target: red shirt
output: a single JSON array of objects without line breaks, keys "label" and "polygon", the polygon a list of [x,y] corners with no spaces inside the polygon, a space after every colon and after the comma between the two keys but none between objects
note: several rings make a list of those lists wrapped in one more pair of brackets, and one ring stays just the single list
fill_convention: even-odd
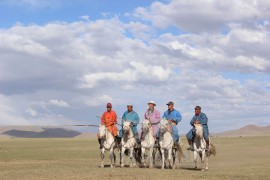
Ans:
[{"label": "red shirt", "polygon": [[111,126],[117,123],[117,116],[115,112],[116,111],[111,110],[110,112],[106,111],[103,113],[101,120],[101,124],[105,124],[107,126]]}]

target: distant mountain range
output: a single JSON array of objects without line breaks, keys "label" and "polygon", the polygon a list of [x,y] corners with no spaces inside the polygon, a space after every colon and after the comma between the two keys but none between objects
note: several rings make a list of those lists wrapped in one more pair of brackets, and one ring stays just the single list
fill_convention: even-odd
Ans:
[{"label": "distant mountain range", "polygon": [[[0,128],[0,138],[91,138],[96,137],[96,133],[88,132],[81,133],[81,132],[66,128],[56,127],[52,127],[30,126],[3,126],[1,127]],[[232,130],[219,133],[212,134],[212,136],[230,137],[231,136],[270,136],[270,126],[262,126],[264,127],[253,125],[248,125],[236,130]]]},{"label": "distant mountain range", "polygon": [[236,130],[234,130],[224,131],[224,132],[213,134],[215,136],[221,136],[225,137],[236,136],[270,136],[270,126],[260,126],[252,125],[248,125]]},{"label": "distant mountain range", "polygon": [[75,131],[70,129],[54,127],[48,127],[30,126],[7,126],[3,127],[0,127],[0,138],[10,137],[23,138],[72,138],[80,135],[81,133],[82,132]]}]

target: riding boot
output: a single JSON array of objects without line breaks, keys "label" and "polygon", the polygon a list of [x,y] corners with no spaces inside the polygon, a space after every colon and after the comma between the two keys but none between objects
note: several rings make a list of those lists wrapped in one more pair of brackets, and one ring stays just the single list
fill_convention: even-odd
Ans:
[{"label": "riding boot", "polygon": [[154,147],[159,148],[159,141],[158,137],[155,141],[155,143]]},{"label": "riding boot", "polygon": [[115,136],[118,148],[122,147],[121,146],[121,137],[117,136],[116,137]]},{"label": "riding boot", "polygon": [[100,139],[99,137],[98,141],[100,145],[100,149],[104,148],[103,147],[104,141],[104,139]]},{"label": "riding boot", "polygon": [[188,140],[189,146],[187,149],[188,150],[194,151],[193,143],[192,140]]},{"label": "riding boot", "polygon": [[206,140],[206,151],[210,150],[209,149],[209,144],[210,144],[209,140]]},{"label": "riding boot", "polygon": [[137,144],[137,148],[140,148],[141,146],[141,141],[138,139],[136,139]]}]

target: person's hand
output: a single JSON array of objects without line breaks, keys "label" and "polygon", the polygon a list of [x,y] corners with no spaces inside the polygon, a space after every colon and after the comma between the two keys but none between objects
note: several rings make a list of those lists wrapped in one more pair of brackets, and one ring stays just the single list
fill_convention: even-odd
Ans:
[{"label": "person's hand", "polygon": [[175,121],[173,120],[168,121],[171,123],[169,124],[176,125]]},{"label": "person's hand", "polygon": [[195,124],[200,124],[199,120],[195,120],[194,123]]}]

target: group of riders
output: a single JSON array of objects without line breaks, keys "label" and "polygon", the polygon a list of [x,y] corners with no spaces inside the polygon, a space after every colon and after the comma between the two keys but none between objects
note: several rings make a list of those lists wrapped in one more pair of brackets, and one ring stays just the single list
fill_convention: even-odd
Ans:
[{"label": "group of riders", "polygon": [[[208,120],[207,116],[201,112],[201,107],[196,105],[195,110],[195,114],[190,121],[190,125],[193,127],[186,135],[189,145],[188,150],[193,151],[193,142],[195,135],[195,124],[201,124],[203,128],[203,135],[206,142],[206,152],[209,148],[209,141]],[[101,124],[106,126],[113,135],[118,145],[120,145],[123,132],[121,128],[118,134],[117,121],[117,116],[114,110],[112,110],[112,103],[107,103],[106,110],[103,114],[101,118]],[[166,104],[168,106],[168,110],[165,111],[162,118],[169,121],[171,131],[175,145],[177,145],[179,141],[179,136],[177,126],[176,126],[182,119],[181,113],[178,110],[174,109],[174,102],[171,101]],[[152,130],[155,136],[156,141],[154,146],[158,147],[159,146],[158,142],[160,137],[159,128],[158,126],[161,120],[160,112],[155,109],[156,104],[153,100],[148,103],[149,108],[145,111],[144,118],[150,121]],[[123,114],[122,118],[122,122],[127,121],[132,122],[132,130],[137,142],[138,146],[140,146],[140,142],[139,135],[137,128],[138,122],[139,124],[140,119],[137,113],[133,109],[133,105],[128,103],[127,107],[127,111]],[[98,133],[98,139],[101,149],[103,146],[104,139],[100,138]],[[120,125],[123,127],[123,123]]]}]

